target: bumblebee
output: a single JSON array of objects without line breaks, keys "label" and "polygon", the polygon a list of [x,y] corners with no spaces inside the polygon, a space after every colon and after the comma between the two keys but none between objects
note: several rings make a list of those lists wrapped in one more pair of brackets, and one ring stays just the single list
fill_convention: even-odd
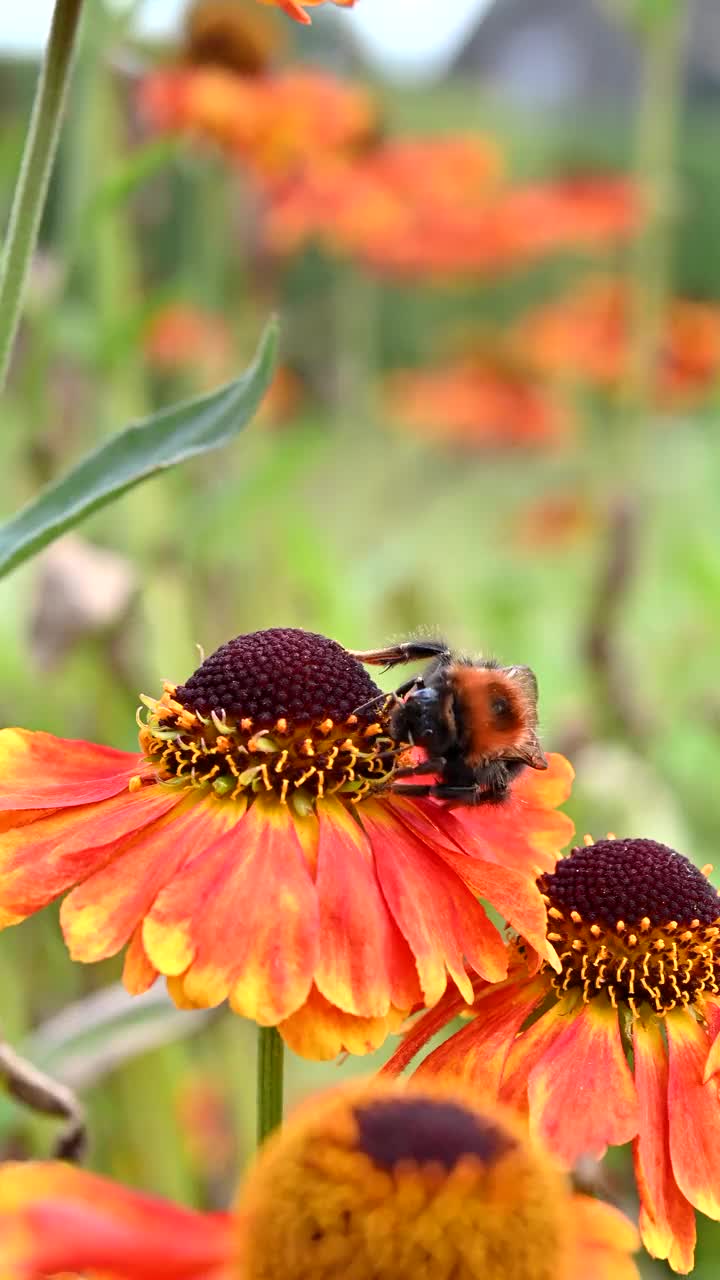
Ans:
[{"label": "bumblebee", "polygon": [[[537,735],[538,686],[533,670],[526,666],[503,667],[492,659],[471,659],[455,654],[442,640],[414,640],[381,649],[351,653],[363,664],[389,667],[430,658],[424,671],[401,685],[390,697],[393,704],[388,731],[393,740],[419,746],[428,754],[420,763],[396,770],[392,785],[394,793],[433,797],[469,806],[505,799],[514,780],[525,767],[542,770],[549,767]],[[436,779],[426,784],[401,780],[434,773]]]}]

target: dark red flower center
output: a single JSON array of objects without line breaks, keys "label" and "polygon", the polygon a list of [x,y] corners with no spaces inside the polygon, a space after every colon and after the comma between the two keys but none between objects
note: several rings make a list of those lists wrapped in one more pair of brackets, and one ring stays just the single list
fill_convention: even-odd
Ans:
[{"label": "dark red flower center", "polygon": [[205,716],[214,711],[222,717],[238,720],[251,718],[255,729],[273,726],[279,718],[285,718],[296,727],[329,718],[338,724],[372,701],[371,706],[357,715],[367,724],[376,718],[380,691],[361,664],[335,641],[318,634],[287,628],[274,628],[235,637],[207,657],[186,683],[177,687],[174,698],[184,706]]},{"label": "dark red flower center", "polygon": [[649,1003],[658,1014],[693,1002],[705,991],[718,993],[720,978],[720,896],[702,872],[684,856],[656,841],[641,839],[609,839],[577,849],[537,882],[548,907],[549,937],[561,957],[562,973],[554,980],[558,992],[581,988],[585,1001],[605,992],[614,1004],[624,1000],[636,1014],[640,1003]]},{"label": "dark red flower center", "polygon": [[392,1170],[402,1161],[411,1161],[417,1165],[438,1164],[448,1170],[453,1169],[461,1158],[468,1155],[476,1156],[485,1164],[491,1164],[516,1145],[514,1139],[505,1131],[486,1118],[480,1117],[456,1102],[422,1097],[409,1097],[374,1101],[355,1110],[359,1133],[359,1146],[377,1167]]},{"label": "dark red flower center", "polygon": [[276,792],[283,804],[290,798],[302,812],[319,796],[339,793],[352,802],[385,785],[392,775],[401,746],[388,736],[388,702],[357,659],[330,638],[294,629],[278,628],[235,637],[209,656],[182,686],[166,685],[161,699],[142,698],[148,712],[141,726],[140,746],[157,768],[160,780],[181,785],[212,788],[218,796],[249,797],[258,792]]},{"label": "dark red flower center", "polygon": [[554,871],[542,878],[541,888],[558,908],[578,911],[586,922],[614,927],[619,920],[628,925],[638,925],[645,916],[657,924],[674,921],[679,925],[687,925],[694,920],[711,925],[720,914],[720,897],[710,882],[688,858],[663,844],[647,839],[607,839],[573,850],[570,856],[560,861]]}]

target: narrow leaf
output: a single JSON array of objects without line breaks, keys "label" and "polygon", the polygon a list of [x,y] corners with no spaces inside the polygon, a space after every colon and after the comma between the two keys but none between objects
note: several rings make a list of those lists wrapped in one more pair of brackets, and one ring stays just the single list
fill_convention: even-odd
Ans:
[{"label": "narrow leaf", "polygon": [[273,320],[265,330],[253,363],[241,377],[209,395],[176,405],[117,433],[0,527],[0,578],[38,552],[41,548],[97,510],[158,472],[228,443],[253,416],[270,383],[273,374],[277,341],[277,326]]}]

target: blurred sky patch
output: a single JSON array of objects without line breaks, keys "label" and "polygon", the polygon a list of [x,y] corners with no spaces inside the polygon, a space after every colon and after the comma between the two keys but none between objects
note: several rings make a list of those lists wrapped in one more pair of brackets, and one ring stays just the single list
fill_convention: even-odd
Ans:
[{"label": "blurred sky patch", "polygon": [[[449,60],[481,12],[488,7],[492,0],[360,0],[355,11],[337,16],[353,26],[362,45],[375,63],[400,74],[429,73]],[[20,5],[0,4],[4,11],[0,17],[0,48],[4,51],[30,53],[37,52],[44,41],[53,8],[53,0],[24,0]],[[171,30],[183,5],[183,0],[145,0],[140,9],[140,24],[143,29],[158,33]]]}]

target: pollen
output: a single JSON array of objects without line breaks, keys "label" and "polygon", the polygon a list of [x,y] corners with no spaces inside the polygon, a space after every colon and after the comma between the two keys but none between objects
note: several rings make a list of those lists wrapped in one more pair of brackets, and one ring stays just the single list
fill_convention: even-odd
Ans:
[{"label": "pollen", "polygon": [[162,782],[172,786],[202,788],[232,799],[264,792],[274,792],[282,804],[296,800],[303,812],[315,798],[339,793],[351,803],[387,785],[396,767],[400,746],[389,737],[387,701],[360,663],[334,641],[314,633],[279,628],[236,637],[207,658],[183,685],[166,684],[160,699],[144,698],[140,721],[140,746]]},{"label": "pollen", "polygon": [[558,994],[579,989],[585,1002],[603,994],[616,1006],[623,1002],[638,1017],[643,1005],[662,1015],[677,1007],[701,1005],[703,993],[715,995],[720,991],[720,896],[701,871],[684,856],[662,844],[646,839],[611,839],[576,849],[538,882],[552,920],[552,940],[560,957],[563,971],[553,979]]}]

